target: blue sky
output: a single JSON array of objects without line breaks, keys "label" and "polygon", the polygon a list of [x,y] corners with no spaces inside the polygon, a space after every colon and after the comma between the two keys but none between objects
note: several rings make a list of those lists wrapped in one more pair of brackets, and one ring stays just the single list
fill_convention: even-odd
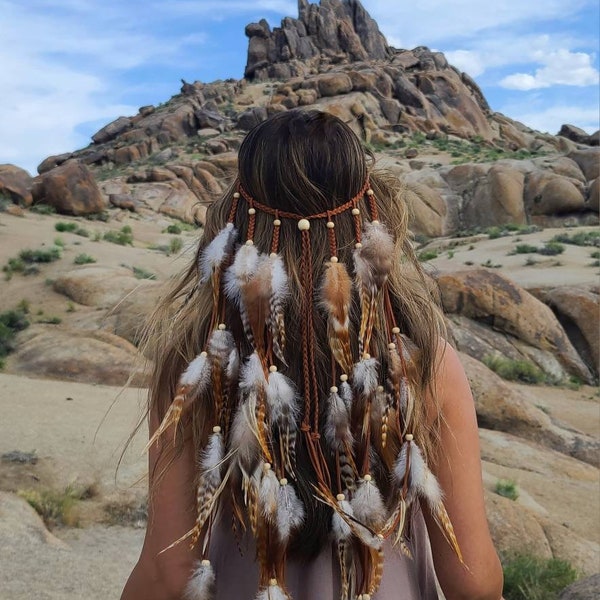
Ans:
[{"label": "blue sky", "polygon": [[[245,24],[264,17],[275,27],[284,16],[297,16],[297,2],[281,0],[0,0],[0,163],[14,163],[32,172],[45,157],[87,146],[93,133],[118,116],[135,114],[140,106],[164,102],[179,91],[182,77],[190,82],[242,77],[246,60]],[[392,45],[408,49],[423,45],[444,52],[451,63],[470,74],[481,87],[492,108],[539,130],[556,134],[562,123],[572,123],[591,132],[599,128],[599,4],[597,0],[496,0],[493,4],[475,0],[362,0]]]}]

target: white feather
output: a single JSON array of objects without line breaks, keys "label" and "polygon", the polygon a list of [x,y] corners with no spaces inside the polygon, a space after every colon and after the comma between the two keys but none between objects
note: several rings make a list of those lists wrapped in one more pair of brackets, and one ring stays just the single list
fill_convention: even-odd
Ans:
[{"label": "white feather", "polygon": [[238,452],[239,459],[242,465],[246,466],[250,465],[258,454],[259,446],[257,438],[252,425],[254,406],[251,396],[245,402],[239,405],[233,420],[231,431],[230,448]]},{"label": "white feather", "polygon": [[395,463],[393,472],[397,483],[400,485],[403,485],[406,473],[407,467],[407,458],[408,442],[405,442],[402,446]]},{"label": "white feather", "polygon": [[241,284],[245,283],[255,274],[259,261],[259,255],[258,251],[254,245],[243,245],[237,250],[233,264],[229,267],[225,273],[224,282],[224,290],[228,298],[233,302],[239,304],[241,300]]},{"label": "white feather", "polygon": [[351,527],[339,513],[343,513],[349,517],[353,517],[353,512],[351,504],[346,500],[339,501],[339,510],[334,510],[332,518],[332,531],[335,541],[340,541],[349,538],[352,533]]},{"label": "white feather", "polygon": [[263,467],[263,473],[259,488],[259,501],[262,513],[269,522],[273,521],[276,515],[279,488],[280,484],[274,472],[271,468],[265,469]]},{"label": "white feather", "polygon": [[340,396],[344,402],[348,410],[351,410],[353,399],[353,393],[350,385],[347,381],[341,383],[339,388],[339,392]]},{"label": "white feather", "polygon": [[197,393],[201,393],[206,387],[210,381],[211,369],[207,354],[203,352],[194,358],[180,377],[179,381],[179,385],[188,387],[197,387]]},{"label": "white feather", "polygon": [[224,447],[223,436],[219,433],[213,433],[210,437],[207,445],[201,456],[201,468],[204,476],[205,475],[213,474],[210,476],[217,478],[220,482],[220,467],[223,461],[224,455]]},{"label": "white feather", "polygon": [[231,351],[234,346],[234,338],[230,331],[217,329],[212,332],[212,333],[209,339],[208,346],[208,352],[210,356],[216,358],[222,367],[225,368]]},{"label": "white feather", "polygon": [[237,231],[232,226],[225,226],[213,239],[204,250],[201,255],[199,261],[201,276],[201,282],[207,281],[214,270],[220,267],[228,254],[237,236]]},{"label": "white feather", "polygon": [[242,392],[247,392],[255,388],[255,390],[266,387],[266,382],[264,370],[261,360],[257,352],[253,352],[242,366],[239,387]]},{"label": "white feather", "polygon": [[394,241],[387,228],[382,222],[370,222],[365,225],[361,241],[362,243],[362,251],[368,253],[372,248],[383,255],[389,257],[394,255]]},{"label": "white feather", "polygon": [[269,585],[269,586],[263,590],[259,591],[255,599],[256,600],[289,600],[289,597],[278,584]]},{"label": "white feather", "polygon": [[289,294],[289,284],[288,277],[281,255],[276,255],[274,256],[269,256],[269,260],[271,263],[271,269],[272,277],[271,282],[272,294],[284,300]]},{"label": "white feather", "polygon": [[414,442],[411,442],[410,460],[411,468],[411,486],[421,497],[425,498],[432,507],[437,507],[442,501],[443,494],[436,477],[435,477],[426,464],[420,449]]},{"label": "white feather", "polygon": [[328,409],[325,427],[325,439],[331,448],[341,450],[352,446],[353,440],[350,428],[350,416],[349,411],[345,403],[338,393],[331,391],[328,401]]},{"label": "white feather", "polygon": [[361,481],[351,501],[354,516],[358,521],[371,528],[377,528],[385,522],[386,516],[386,509],[380,492],[373,479],[366,478]]},{"label": "white feather", "polygon": [[293,383],[290,379],[278,372],[269,373],[267,389],[267,401],[269,406],[271,422],[280,422],[284,420],[294,420],[297,416],[299,409],[296,401],[298,397]]},{"label": "white feather", "polygon": [[227,363],[227,367],[226,374],[227,378],[232,381],[238,378],[239,372],[239,367],[240,363],[239,358],[239,353],[237,348],[233,348],[230,353]]},{"label": "white feather", "polygon": [[304,508],[293,487],[289,484],[280,485],[278,493],[276,520],[276,524],[279,534],[280,539],[284,544],[288,541],[292,530],[297,529],[304,522]]},{"label": "white feather", "polygon": [[355,364],[353,372],[353,383],[356,390],[368,397],[374,393],[378,386],[378,378],[377,369],[378,361],[374,358],[362,359]]},{"label": "white feather", "polygon": [[193,572],[192,576],[187,585],[184,594],[184,600],[213,600],[215,592],[215,576],[213,568],[209,561],[205,560],[197,563],[196,567]]}]

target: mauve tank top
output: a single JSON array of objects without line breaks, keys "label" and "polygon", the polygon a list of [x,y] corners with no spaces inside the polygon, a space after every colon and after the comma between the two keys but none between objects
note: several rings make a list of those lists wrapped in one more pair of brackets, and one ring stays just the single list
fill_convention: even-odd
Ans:
[{"label": "mauve tank top", "polygon": [[[410,559],[389,544],[384,545],[385,558],[382,584],[372,600],[438,600],[437,586],[427,531],[421,511],[418,507],[413,509],[411,517],[411,537],[407,542],[414,558]],[[258,569],[254,559],[254,546],[250,539],[244,539],[241,544],[243,555],[233,534],[226,525],[230,519],[219,519],[212,533],[209,553],[217,579],[217,591],[215,600],[252,600],[256,597],[258,584]],[[336,552],[332,545],[328,545],[317,557],[308,563],[289,559],[286,568],[286,586],[294,600],[339,600],[339,582]]]}]

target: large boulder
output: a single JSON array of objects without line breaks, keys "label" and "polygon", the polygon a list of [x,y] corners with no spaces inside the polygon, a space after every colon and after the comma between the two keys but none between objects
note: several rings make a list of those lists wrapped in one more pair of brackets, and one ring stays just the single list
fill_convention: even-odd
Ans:
[{"label": "large boulder", "polygon": [[107,204],[90,170],[83,164],[75,160],[71,160],[40,176],[41,180],[39,185],[34,188],[34,202],[43,203],[54,207],[58,213],[80,216],[99,213],[107,208]]},{"label": "large boulder", "polygon": [[586,180],[590,181],[599,177],[600,173],[600,148],[588,148],[590,149],[575,150],[569,153],[567,156],[577,163],[585,176]]},{"label": "large boulder", "polygon": [[444,310],[448,313],[456,313],[486,324],[494,329],[502,331],[536,348],[553,352],[569,373],[589,383],[593,383],[593,375],[579,356],[551,309],[531,294],[499,273],[487,269],[473,268],[444,273],[437,276]]},{"label": "large boulder", "polygon": [[16,373],[72,381],[120,386],[130,383],[134,386],[143,387],[148,383],[139,355],[135,347],[125,340],[108,332],[61,328],[52,326],[34,325],[17,336],[17,349],[10,359],[10,369]]},{"label": "large boulder", "polygon": [[16,204],[28,207],[32,204],[32,193],[31,191],[33,180],[27,171],[16,166],[8,164],[4,164],[0,166],[0,198],[4,197],[9,199]]},{"label": "large boulder", "polygon": [[563,590],[559,596],[559,600],[596,600],[598,596],[598,590],[600,590],[600,573],[597,573],[591,576],[581,579],[572,584]]}]

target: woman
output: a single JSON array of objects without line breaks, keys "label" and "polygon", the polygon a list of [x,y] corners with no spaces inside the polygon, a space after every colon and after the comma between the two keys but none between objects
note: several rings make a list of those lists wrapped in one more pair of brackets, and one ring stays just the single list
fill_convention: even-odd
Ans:
[{"label": "woman", "polygon": [[276,115],[250,132],[239,150],[239,176],[223,198],[211,206],[197,256],[152,316],[150,342],[156,366],[150,392],[150,485],[148,529],[141,556],[123,592],[122,599],[292,600],[405,600],[438,597],[435,574],[447,599],[493,599],[501,597],[502,571],[490,537],[484,509],[476,418],[470,389],[455,351],[443,341],[443,322],[412,251],[400,183],[392,177],[372,170],[359,140],[341,120],[325,112],[294,110]]}]

